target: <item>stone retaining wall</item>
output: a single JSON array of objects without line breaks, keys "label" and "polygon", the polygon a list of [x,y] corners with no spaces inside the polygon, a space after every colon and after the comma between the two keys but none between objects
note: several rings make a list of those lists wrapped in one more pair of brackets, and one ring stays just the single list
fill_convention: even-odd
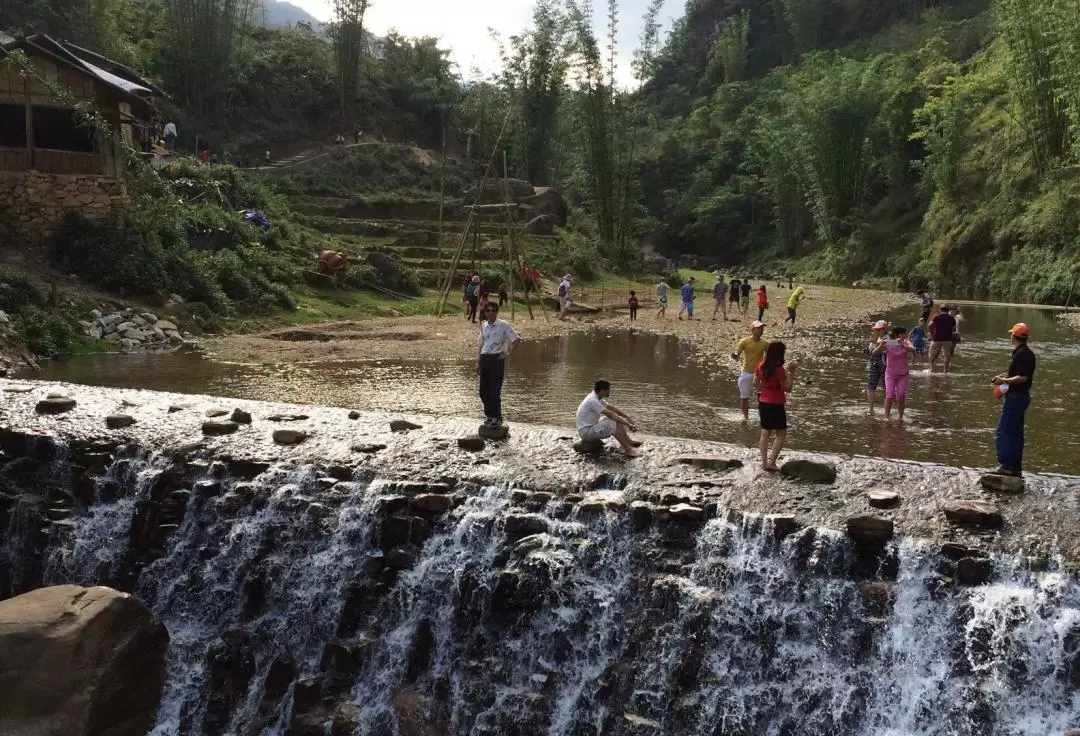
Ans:
[{"label": "stone retaining wall", "polygon": [[35,242],[45,238],[54,232],[66,211],[75,210],[92,219],[102,219],[126,210],[131,205],[123,180],[104,176],[47,174],[34,171],[22,172],[0,172],[0,202],[6,203],[11,211],[3,215],[12,218],[13,231],[25,241]]}]

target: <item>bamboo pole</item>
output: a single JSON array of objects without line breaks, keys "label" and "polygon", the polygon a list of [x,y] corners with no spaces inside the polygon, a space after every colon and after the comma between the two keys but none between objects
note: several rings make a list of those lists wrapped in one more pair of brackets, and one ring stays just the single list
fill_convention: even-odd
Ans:
[{"label": "bamboo pole", "polygon": [[[513,298],[513,280],[510,254],[512,247],[512,231],[508,209],[504,208],[504,213],[507,226],[504,242],[508,274],[508,278],[510,285],[510,296],[511,314],[512,320],[515,316],[515,306]],[[502,150],[502,158],[503,180],[502,184],[503,196],[503,205],[509,205],[509,196],[507,180],[508,176],[507,154],[505,148]]]}]

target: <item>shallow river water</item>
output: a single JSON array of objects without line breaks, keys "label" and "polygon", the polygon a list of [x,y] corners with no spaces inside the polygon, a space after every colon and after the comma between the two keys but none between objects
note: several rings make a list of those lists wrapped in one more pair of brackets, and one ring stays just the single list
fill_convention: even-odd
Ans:
[{"label": "shallow river water", "polygon": [[[1054,312],[1019,307],[971,306],[964,308],[963,336],[952,375],[928,375],[924,366],[913,365],[906,423],[884,421],[879,404],[877,416],[868,416],[865,398],[865,360],[861,349],[869,330],[853,329],[844,333],[819,333],[820,350],[788,353],[801,364],[800,378],[790,397],[790,447],[978,466],[994,465],[993,432],[999,406],[991,394],[990,378],[1006,368],[1011,347],[1006,331],[1017,320],[1029,323],[1039,363],[1029,415],[1025,466],[1031,471],[1080,473],[1080,426],[1075,417],[1080,391],[1074,378],[1080,371],[1080,335],[1057,320]],[[757,433],[742,424],[735,384],[737,364],[701,359],[689,343],[673,337],[617,330],[584,332],[523,344],[512,360],[504,390],[504,411],[510,421],[528,421],[572,428],[576,406],[598,376],[614,383],[613,401],[633,414],[647,433],[753,444]],[[378,362],[264,366],[218,363],[193,352],[158,355],[104,355],[51,364],[32,377],[118,387],[130,387],[278,401],[437,414],[480,415],[473,362]],[[910,327],[917,317],[917,307],[887,316]]]}]

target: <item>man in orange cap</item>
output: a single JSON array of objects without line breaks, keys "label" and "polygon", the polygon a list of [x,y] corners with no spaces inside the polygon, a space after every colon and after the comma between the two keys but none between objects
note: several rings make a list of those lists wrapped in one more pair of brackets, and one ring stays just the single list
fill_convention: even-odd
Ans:
[{"label": "man in orange cap", "polygon": [[1030,334],[1028,326],[1023,323],[1017,323],[1011,328],[1010,333],[1014,347],[1007,373],[996,376],[993,380],[994,385],[1009,387],[1002,400],[1002,410],[996,432],[996,448],[999,466],[994,473],[1020,477],[1022,473],[1025,413],[1030,403],[1030,390],[1036,366],[1036,357],[1027,344]]}]

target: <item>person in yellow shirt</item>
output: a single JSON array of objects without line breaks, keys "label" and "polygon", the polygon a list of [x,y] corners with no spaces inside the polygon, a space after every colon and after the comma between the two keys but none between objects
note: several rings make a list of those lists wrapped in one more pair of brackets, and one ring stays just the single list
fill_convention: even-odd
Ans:
[{"label": "person in yellow shirt", "polygon": [[750,324],[751,335],[742,339],[737,345],[737,349],[732,355],[732,359],[738,359],[741,354],[743,361],[742,368],[737,383],[741,404],[741,409],[745,421],[749,421],[749,409],[754,377],[754,373],[761,362],[770,343],[762,338],[765,325],[762,321],[756,320]]},{"label": "person in yellow shirt", "polygon": [[790,321],[793,327],[796,319],[796,311],[800,301],[803,297],[805,292],[804,288],[800,286],[793,291],[787,303],[788,316],[784,321],[785,326]]}]

